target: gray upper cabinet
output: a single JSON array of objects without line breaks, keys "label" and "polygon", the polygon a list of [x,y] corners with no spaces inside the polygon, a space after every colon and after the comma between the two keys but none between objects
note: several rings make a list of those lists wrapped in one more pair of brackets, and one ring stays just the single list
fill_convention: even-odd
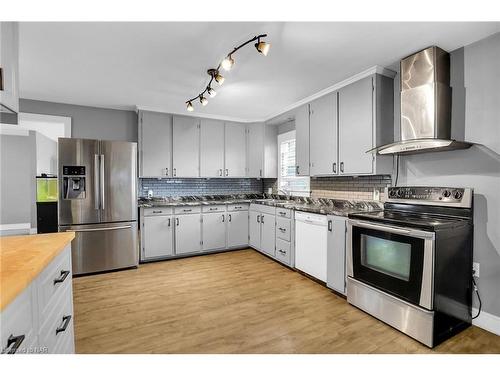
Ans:
[{"label": "gray upper cabinet", "polygon": [[224,174],[224,122],[218,120],[204,119],[200,119],[200,177],[222,177]]},{"label": "gray upper cabinet", "polygon": [[200,172],[199,168],[200,164],[200,120],[194,117],[174,116],[173,119],[173,164],[172,177],[200,177]]},{"label": "gray upper cabinet", "polygon": [[368,77],[347,86],[339,90],[339,148],[340,170],[340,174],[371,174],[373,171],[373,155],[365,152],[373,147],[373,88],[372,77]]},{"label": "gray upper cabinet", "polygon": [[175,251],[176,255],[188,253],[199,252],[201,249],[201,214],[186,214],[184,215],[179,215],[175,216]]},{"label": "gray upper cabinet", "polygon": [[248,245],[249,241],[249,211],[232,211],[227,214],[227,248],[235,247],[239,247]]},{"label": "gray upper cabinet", "polygon": [[17,114],[19,111],[19,66],[18,58],[19,48],[19,27],[17,22],[0,22],[0,66],[2,77],[2,88],[0,88],[0,123],[8,123],[17,124]]},{"label": "gray upper cabinet", "polygon": [[247,158],[246,151],[246,126],[242,124],[232,123],[229,122],[225,124],[225,171],[224,175],[228,177],[246,177],[246,162]]},{"label": "gray upper cabinet", "polygon": [[226,215],[224,211],[219,213],[211,213],[203,214],[202,233],[203,234],[202,241],[202,250],[209,250],[222,249],[226,247]]},{"label": "gray upper cabinet", "polygon": [[338,155],[338,132],[337,109],[337,92],[319,98],[310,103],[310,176],[327,175],[337,175],[338,167],[337,159]]},{"label": "gray upper cabinet", "polygon": [[309,103],[298,108],[295,113],[296,142],[296,174],[302,176],[308,176],[310,173],[309,165],[310,161],[310,151],[309,147],[310,143],[310,134],[309,111]]},{"label": "gray upper cabinet", "polygon": [[172,115],[163,113],[146,111],[140,110],[138,115],[139,125],[139,177],[172,177]]},{"label": "gray upper cabinet", "polygon": [[264,147],[264,125],[261,123],[252,123],[247,125],[247,177],[251,177],[256,178],[263,177],[263,169]]},{"label": "gray upper cabinet", "polygon": [[338,101],[339,125],[339,170],[341,175],[363,175],[392,173],[392,156],[375,156],[367,151],[379,145],[393,142],[393,125],[394,117],[393,112],[393,79],[378,74],[362,79],[340,89]]}]

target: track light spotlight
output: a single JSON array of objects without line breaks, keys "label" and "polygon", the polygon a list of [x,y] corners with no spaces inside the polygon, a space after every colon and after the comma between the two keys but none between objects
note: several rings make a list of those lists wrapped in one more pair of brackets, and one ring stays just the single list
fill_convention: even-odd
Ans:
[{"label": "track light spotlight", "polygon": [[202,95],[200,95],[200,104],[201,102],[202,106],[206,106],[208,103],[208,99],[206,98]]},{"label": "track light spotlight", "polygon": [[227,71],[229,71],[232,67],[233,66],[235,61],[234,60],[231,55],[229,55],[221,62],[221,66]]},{"label": "track light spotlight", "polygon": [[260,37],[257,42],[256,44],[255,42],[255,46],[258,52],[259,52],[265,56],[267,56],[268,53],[270,48],[270,43],[268,43],[264,41],[260,41]]},{"label": "track light spotlight", "polygon": [[217,92],[209,86],[207,89],[207,92],[209,96],[213,98],[214,97],[217,95]]},{"label": "track light spotlight", "polygon": [[222,85],[225,79],[224,77],[217,72],[218,73],[216,73],[214,78],[216,82],[220,85]]},{"label": "track light spotlight", "polygon": [[191,112],[194,111],[194,108],[190,100],[187,105],[187,111]]}]

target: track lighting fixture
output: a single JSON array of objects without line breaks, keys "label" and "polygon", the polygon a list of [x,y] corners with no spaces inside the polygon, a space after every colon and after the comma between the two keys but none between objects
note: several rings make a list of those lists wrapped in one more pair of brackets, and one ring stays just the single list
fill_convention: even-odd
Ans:
[{"label": "track lighting fixture", "polygon": [[217,92],[213,89],[210,87],[208,87],[207,90],[208,95],[213,98],[214,97],[216,96]]},{"label": "track lighting fixture", "polygon": [[214,81],[221,85],[222,85],[225,79],[219,72],[221,67],[227,71],[229,71],[233,66],[235,62],[233,54],[246,45],[252,42],[257,41],[254,45],[258,52],[265,56],[268,54],[270,47],[270,43],[261,40],[261,38],[267,37],[267,34],[263,34],[256,36],[235,48],[229,53],[226,56],[220,64],[216,68],[210,69],[207,72],[210,77],[210,80],[204,91],[197,96],[185,102],[187,103],[187,111],[193,112],[194,108],[192,104],[193,100],[199,99],[202,106],[206,106],[208,103],[208,99],[204,95],[206,92],[211,98],[215,97],[217,93],[211,86],[212,82]]},{"label": "track lighting fixture", "polygon": [[200,104],[201,102],[202,106],[206,106],[208,103],[208,99],[206,98],[202,95],[201,94],[199,98],[200,100]]}]

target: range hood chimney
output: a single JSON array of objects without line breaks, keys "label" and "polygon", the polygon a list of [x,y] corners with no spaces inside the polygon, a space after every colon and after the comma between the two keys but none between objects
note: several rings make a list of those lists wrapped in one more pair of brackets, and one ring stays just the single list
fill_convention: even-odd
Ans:
[{"label": "range hood chimney", "polygon": [[447,52],[437,47],[433,46],[405,58],[400,62],[401,112],[400,130],[401,141],[386,145],[380,146],[367,152],[382,154],[413,154],[427,152],[443,151],[468,148],[472,143],[456,141],[451,139],[451,108],[452,94],[450,84],[450,57]]}]

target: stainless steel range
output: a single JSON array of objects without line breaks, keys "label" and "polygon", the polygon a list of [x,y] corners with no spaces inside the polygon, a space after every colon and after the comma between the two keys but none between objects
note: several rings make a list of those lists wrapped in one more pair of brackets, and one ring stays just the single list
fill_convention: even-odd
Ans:
[{"label": "stainless steel range", "polygon": [[471,322],[472,283],[473,191],[467,188],[421,187],[391,187],[386,189],[387,198],[383,211],[350,214],[347,226],[347,301],[430,347],[434,346],[469,326]]}]

